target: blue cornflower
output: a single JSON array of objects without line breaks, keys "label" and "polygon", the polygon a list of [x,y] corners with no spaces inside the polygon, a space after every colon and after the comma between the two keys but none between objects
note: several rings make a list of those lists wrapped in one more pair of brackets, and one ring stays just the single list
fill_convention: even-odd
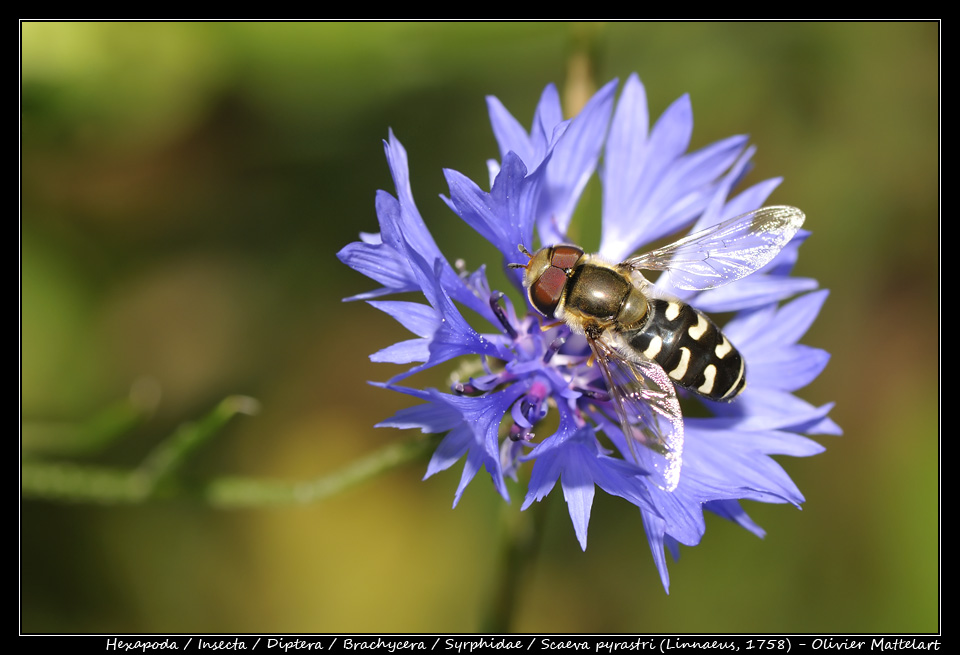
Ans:
[{"label": "blue cornflower", "polygon": [[[381,230],[341,249],[339,259],[383,286],[356,297],[387,313],[416,336],[372,354],[373,361],[414,365],[384,385],[423,401],[378,424],[445,434],[428,466],[426,478],[466,457],[453,506],[482,466],[501,495],[509,501],[505,480],[525,464],[532,464],[523,510],[547,495],[559,479],[578,541],[585,548],[595,485],[638,506],[665,589],[669,587],[664,546],[677,558],[679,544],[696,545],[704,532],[704,508],[764,536],[740,506],[739,499],[799,505],[804,497],[770,455],[808,456],[823,451],[820,445],[798,434],[840,434],[838,426],[827,416],[832,404],[817,408],[792,395],[820,374],[828,359],[827,352],[797,344],[827,297],[814,280],[789,275],[807,233],[801,230],[768,265],[753,275],[710,291],[692,292],[673,287],[668,273],[655,286],[706,312],[735,312],[723,331],[749,364],[749,385],[733,404],[705,402],[712,418],[684,418],[685,438],[679,484],[668,492],[631,457],[597,366],[591,366],[587,341],[563,324],[550,323],[524,302],[518,309],[506,295],[490,289],[483,266],[472,273],[452,266],[438,248],[415,206],[409,181],[406,152],[391,132],[384,146],[397,197],[380,190],[375,201]],[[650,131],[644,87],[633,74],[615,102],[616,80],[603,87],[575,118],[563,121],[557,91],[551,84],[543,91],[529,134],[495,97],[487,102],[502,161],[490,163],[490,192],[453,170],[444,171],[451,192],[444,202],[504,255],[504,264],[524,259],[517,246],[549,245],[563,242],[581,192],[600,163],[603,188],[601,255],[606,261],[620,262],[648,243],[689,227],[699,229],[759,208],[780,181],[767,179],[731,197],[731,190],[744,175],[754,150],[743,136],[734,136],[688,154],[693,114],[687,95],[671,104]],[[462,357],[478,363],[475,375],[444,390],[403,387],[401,381],[419,371]],[[474,310],[488,322],[488,332],[479,332],[464,319],[458,305]],[[427,303],[373,298],[410,290],[424,294]],[[506,275],[525,299],[522,270],[505,268]],[[541,434],[536,426],[552,412],[558,425],[554,434]],[[509,430],[500,429],[509,414]]]}]

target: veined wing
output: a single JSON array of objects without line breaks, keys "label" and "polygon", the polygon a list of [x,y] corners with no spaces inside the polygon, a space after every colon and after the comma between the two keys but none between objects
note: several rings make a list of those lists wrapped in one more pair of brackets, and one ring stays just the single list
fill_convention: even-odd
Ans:
[{"label": "veined wing", "polygon": [[626,360],[613,348],[601,340],[588,339],[608,389],[622,430],[635,461],[653,476],[659,487],[672,492],[679,482],[683,443],[683,418],[674,385],[664,370],[654,362],[646,360]]},{"label": "veined wing", "polygon": [[771,261],[793,237],[806,217],[800,209],[788,206],[769,206],[733,218],[690,235],[671,244],[627,260],[620,265],[633,270],[640,269],[670,271],[672,282],[681,289],[694,290],[712,289],[742,278],[756,271]]}]

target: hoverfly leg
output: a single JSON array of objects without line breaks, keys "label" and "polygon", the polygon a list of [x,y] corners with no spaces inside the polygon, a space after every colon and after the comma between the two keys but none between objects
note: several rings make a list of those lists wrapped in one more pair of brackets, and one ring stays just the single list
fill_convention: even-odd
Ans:
[{"label": "hoverfly leg", "polygon": [[543,322],[540,323],[540,331],[545,332],[560,326],[565,325],[564,321],[557,319],[545,323]]}]

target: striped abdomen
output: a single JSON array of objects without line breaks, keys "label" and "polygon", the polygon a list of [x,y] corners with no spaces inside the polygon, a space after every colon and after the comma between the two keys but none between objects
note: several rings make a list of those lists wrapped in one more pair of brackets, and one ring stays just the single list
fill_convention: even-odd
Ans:
[{"label": "striped abdomen", "polygon": [[740,354],[707,316],[684,302],[650,298],[649,302],[649,318],[641,328],[624,330],[620,333],[621,339],[632,349],[641,353],[661,366],[675,383],[712,400],[729,401],[738,395],[745,385],[745,364]]}]

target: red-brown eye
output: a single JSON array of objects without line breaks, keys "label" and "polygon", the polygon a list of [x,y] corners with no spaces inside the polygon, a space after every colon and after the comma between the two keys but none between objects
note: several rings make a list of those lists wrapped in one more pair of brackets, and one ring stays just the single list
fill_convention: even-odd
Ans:
[{"label": "red-brown eye", "polygon": [[575,246],[563,245],[555,246],[551,260],[551,265],[564,270],[568,270],[572,269],[583,255],[583,250]]},{"label": "red-brown eye", "polygon": [[529,289],[530,302],[536,309],[548,317],[554,317],[554,313],[560,300],[568,278],[565,272],[559,268],[551,267],[546,269],[536,282]]}]

